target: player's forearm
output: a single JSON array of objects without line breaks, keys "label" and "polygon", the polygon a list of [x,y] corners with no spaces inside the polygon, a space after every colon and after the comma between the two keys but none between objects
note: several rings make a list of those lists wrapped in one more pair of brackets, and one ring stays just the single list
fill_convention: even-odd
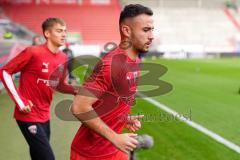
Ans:
[{"label": "player's forearm", "polygon": [[71,94],[76,95],[78,90],[78,87],[63,83],[59,83],[61,84],[56,88],[57,90],[58,91],[62,93]]},{"label": "player's forearm", "polygon": [[117,135],[118,134],[114,131],[104,123],[101,119],[102,118],[97,117],[97,118],[92,119],[85,122],[84,123],[87,127],[91,129],[103,137],[107,139],[111,142],[113,143],[113,141]]},{"label": "player's forearm", "polygon": [[77,105],[73,103],[71,110],[75,117],[77,117],[83,124],[97,133],[103,137],[107,139],[112,142],[113,142],[114,138],[116,137],[117,133],[107,126],[101,119],[90,105],[84,105],[84,100],[82,105]]},{"label": "player's forearm", "polygon": [[21,109],[24,107],[26,102],[24,98],[21,96],[16,88],[12,78],[11,72],[10,74],[7,70],[0,69],[0,78],[3,83],[4,86],[7,92],[11,98],[15,103],[18,108]]}]

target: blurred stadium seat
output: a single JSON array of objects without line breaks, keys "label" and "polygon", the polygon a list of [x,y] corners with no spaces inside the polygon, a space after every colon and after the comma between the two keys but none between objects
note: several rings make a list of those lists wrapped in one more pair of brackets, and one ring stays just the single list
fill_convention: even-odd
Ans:
[{"label": "blurred stadium seat", "polygon": [[36,4],[34,0],[32,3],[5,3],[2,7],[8,17],[14,21],[21,24],[25,25],[29,29],[36,33],[41,35],[41,25],[42,21],[48,17],[58,17],[62,18],[66,21],[68,28],[69,32],[79,33],[84,44],[102,44],[108,42],[114,42],[119,40],[118,25],[118,18],[120,10],[120,6],[117,0],[110,0],[109,3],[103,3],[99,4],[98,1],[82,1],[84,2],[79,4],[77,3],[64,3],[59,4],[53,3],[48,4],[44,3]]},{"label": "blurred stadium seat", "polygon": [[[174,52],[180,52],[183,50],[187,52],[198,52],[200,55],[200,52],[234,52],[236,47],[232,44],[231,39],[237,35],[239,31],[231,22],[226,15],[224,11],[224,1],[214,0],[210,1],[204,0],[167,0],[153,1],[155,0],[145,1],[141,0],[137,1],[129,0],[124,1],[125,4],[136,3],[140,3],[148,6],[152,8],[154,12],[155,33],[155,37],[160,39],[161,44],[160,51],[164,52],[168,51],[172,52],[172,50],[167,50],[165,49],[171,48],[175,48]],[[161,50],[164,48],[165,50]]]}]

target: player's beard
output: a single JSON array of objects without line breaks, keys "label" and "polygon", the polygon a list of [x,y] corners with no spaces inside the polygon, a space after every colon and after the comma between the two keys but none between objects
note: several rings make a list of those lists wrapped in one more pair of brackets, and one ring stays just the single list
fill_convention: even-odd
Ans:
[{"label": "player's beard", "polygon": [[146,54],[149,50],[147,47],[146,49],[144,45],[141,47],[136,48],[137,52],[142,54]]}]

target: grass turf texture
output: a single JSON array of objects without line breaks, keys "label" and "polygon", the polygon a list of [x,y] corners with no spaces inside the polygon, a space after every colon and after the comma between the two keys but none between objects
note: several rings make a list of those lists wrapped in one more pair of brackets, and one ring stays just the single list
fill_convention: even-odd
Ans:
[{"label": "grass turf texture", "polygon": [[[198,123],[228,139],[240,145],[239,128],[239,110],[237,109],[239,104],[239,97],[238,93],[240,75],[239,77],[240,59],[193,60],[163,60],[147,60],[147,62],[159,63],[165,65],[169,70],[161,79],[165,80],[173,85],[174,90],[166,95],[153,98],[184,114],[188,114],[191,108],[192,113],[192,120]],[[224,160],[240,160],[240,155],[232,151],[192,128],[181,122],[172,119],[168,120],[164,119],[157,119],[156,120],[143,119],[143,128],[137,133],[141,134],[146,133],[154,136],[155,146],[150,150],[136,152],[140,160],[153,160],[157,159],[166,160],[203,160],[201,159],[215,160],[219,159]],[[25,160],[29,158],[27,145],[22,136],[15,122],[12,118],[13,105],[7,95],[3,92],[0,96],[0,120],[2,123],[0,127],[0,159],[17,160]],[[54,106],[63,98],[70,98],[72,97],[56,93],[52,106],[52,119],[51,124],[52,130],[51,143],[57,159],[62,160],[69,159],[69,153],[71,141],[79,126],[79,122],[65,122],[58,119],[54,113]],[[144,113],[146,116],[151,115],[167,115],[159,109],[145,101],[138,99],[137,104],[133,109],[133,113]],[[81,72],[83,69],[79,69]]]},{"label": "grass turf texture", "polygon": [[192,120],[215,132],[239,145],[240,145],[240,121],[239,117],[240,113],[239,106],[239,100],[240,96],[238,92],[240,85],[240,73],[239,75],[240,67],[240,59],[231,59],[187,60],[157,60],[152,62],[162,64],[168,68],[168,72],[164,76],[160,78],[172,84],[174,89],[169,94],[155,98],[155,99],[181,113],[188,113],[190,109],[192,112]]}]

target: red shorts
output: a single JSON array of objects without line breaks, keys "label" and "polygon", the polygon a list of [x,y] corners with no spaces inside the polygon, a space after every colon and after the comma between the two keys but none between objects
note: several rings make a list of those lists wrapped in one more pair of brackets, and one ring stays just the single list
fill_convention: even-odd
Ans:
[{"label": "red shorts", "polygon": [[[118,151],[118,152],[110,157],[106,158],[101,158],[101,160],[124,160],[128,160],[128,156],[127,154],[120,151]],[[79,155],[80,154],[75,151],[71,149],[71,151],[70,160],[100,160],[99,158],[92,158],[86,157]]]}]

